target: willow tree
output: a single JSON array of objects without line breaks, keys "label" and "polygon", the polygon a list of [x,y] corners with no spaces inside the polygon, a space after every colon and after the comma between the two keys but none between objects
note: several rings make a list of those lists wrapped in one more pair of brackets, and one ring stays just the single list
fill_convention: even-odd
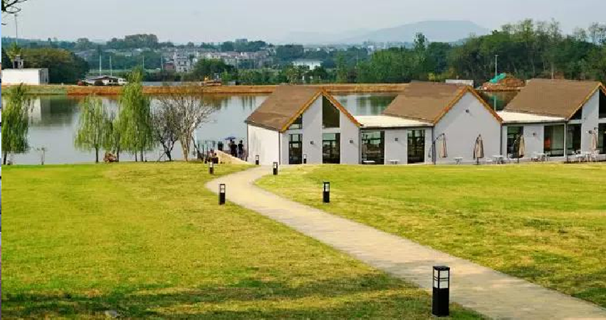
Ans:
[{"label": "willow tree", "polygon": [[151,103],[149,98],[143,94],[142,77],[142,72],[136,69],[129,78],[129,83],[123,87],[122,93],[119,100],[120,105],[120,109],[118,125],[119,129],[120,148],[125,151],[132,152],[135,156],[135,160],[137,160],[137,154],[141,155],[139,160],[143,161],[144,152],[151,150],[154,146],[154,138],[152,128]]},{"label": "willow tree", "polygon": [[13,86],[3,91],[3,96],[6,100],[6,104],[2,111],[2,118],[3,122],[1,131],[2,139],[3,164],[6,165],[8,154],[17,154],[26,152],[29,147],[28,143],[29,117],[30,101],[27,95],[27,88],[22,84],[17,86]]},{"label": "willow tree", "polygon": [[81,111],[79,123],[79,128],[76,135],[75,142],[75,146],[79,149],[86,151],[90,151],[94,150],[95,154],[95,162],[99,164],[99,151],[106,145],[106,141],[108,136],[107,132],[111,129],[111,119],[109,114],[104,107],[101,99],[93,96],[88,96],[81,104]]},{"label": "willow tree", "polygon": [[2,0],[1,3],[1,9],[2,13],[6,13],[13,14],[17,13],[20,11],[19,4],[23,3],[27,0]]}]

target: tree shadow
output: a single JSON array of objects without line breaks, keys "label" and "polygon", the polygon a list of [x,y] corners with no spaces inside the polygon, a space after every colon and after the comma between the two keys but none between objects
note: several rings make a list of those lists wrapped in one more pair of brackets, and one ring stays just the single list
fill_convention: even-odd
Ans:
[{"label": "tree shadow", "polygon": [[44,319],[51,318],[79,318],[102,319],[107,318],[105,311],[111,310],[116,311],[121,319],[336,319],[424,319],[431,318],[430,312],[431,306],[430,297],[418,289],[381,274],[369,274],[358,278],[344,278],[324,280],[295,286],[290,284],[249,279],[229,287],[174,288],[158,286],[151,286],[135,289],[119,290],[106,294],[71,294],[67,292],[42,293],[32,292],[13,294],[5,293],[2,301],[2,314],[8,318]]}]

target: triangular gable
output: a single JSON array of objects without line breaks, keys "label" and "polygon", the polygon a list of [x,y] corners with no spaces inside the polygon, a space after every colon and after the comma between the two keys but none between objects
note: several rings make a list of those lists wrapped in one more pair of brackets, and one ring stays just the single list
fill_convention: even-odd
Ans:
[{"label": "triangular gable", "polygon": [[432,121],[434,125],[438,123],[455,105],[468,93],[472,94],[491,114],[500,124],[503,120],[489,104],[472,88],[466,85],[465,87],[457,96],[444,110],[437,118]]},{"label": "triangular gable", "polygon": [[358,127],[361,127],[361,125],[349,111],[331,95],[323,88],[318,94],[314,96],[311,100],[301,107],[301,109],[292,117],[289,120],[281,129],[280,132],[286,131],[297,119],[300,116],[318,99],[321,97],[325,97],[342,113],[353,123]]},{"label": "triangular gable", "polygon": [[597,87],[591,92],[575,110],[570,116],[566,117],[566,120],[569,120],[574,117],[577,112],[582,109],[596,92],[601,91],[606,95],[606,88],[603,83],[599,83]]}]

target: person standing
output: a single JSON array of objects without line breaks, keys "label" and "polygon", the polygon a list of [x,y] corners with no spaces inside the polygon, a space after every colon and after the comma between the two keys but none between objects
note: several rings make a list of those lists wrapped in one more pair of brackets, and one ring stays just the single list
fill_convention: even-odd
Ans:
[{"label": "person standing", "polygon": [[237,157],[237,146],[233,140],[230,140],[229,146],[230,148],[231,156],[236,157]]},{"label": "person standing", "polygon": [[240,140],[239,144],[237,146],[238,158],[243,159],[244,159],[244,145],[242,140]]}]

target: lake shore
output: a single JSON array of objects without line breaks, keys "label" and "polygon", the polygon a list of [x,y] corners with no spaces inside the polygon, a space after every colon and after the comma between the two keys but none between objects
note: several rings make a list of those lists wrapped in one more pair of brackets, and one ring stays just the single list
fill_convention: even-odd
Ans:
[{"label": "lake shore", "polygon": [[[120,95],[121,91],[121,87],[115,87],[63,85],[41,85],[39,86],[28,86],[32,95],[53,95],[84,96],[93,94],[97,95],[106,96]],[[318,85],[309,85],[320,87],[325,89],[329,92],[335,94],[358,93],[396,93],[404,90],[407,84],[322,84]],[[277,87],[277,85],[262,85],[254,86],[237,85],[233,86],[216,86],[200,87],[196,93],[202,94],[219,95],[265,94],[271,94]],[[191,87],[181,86],[144,86],[144,93],[151,95],[160,95],[172,92],[177,88],[183,88],[184,92],[191,91]],[[2,85],[3,90],[9,87]]]}]

